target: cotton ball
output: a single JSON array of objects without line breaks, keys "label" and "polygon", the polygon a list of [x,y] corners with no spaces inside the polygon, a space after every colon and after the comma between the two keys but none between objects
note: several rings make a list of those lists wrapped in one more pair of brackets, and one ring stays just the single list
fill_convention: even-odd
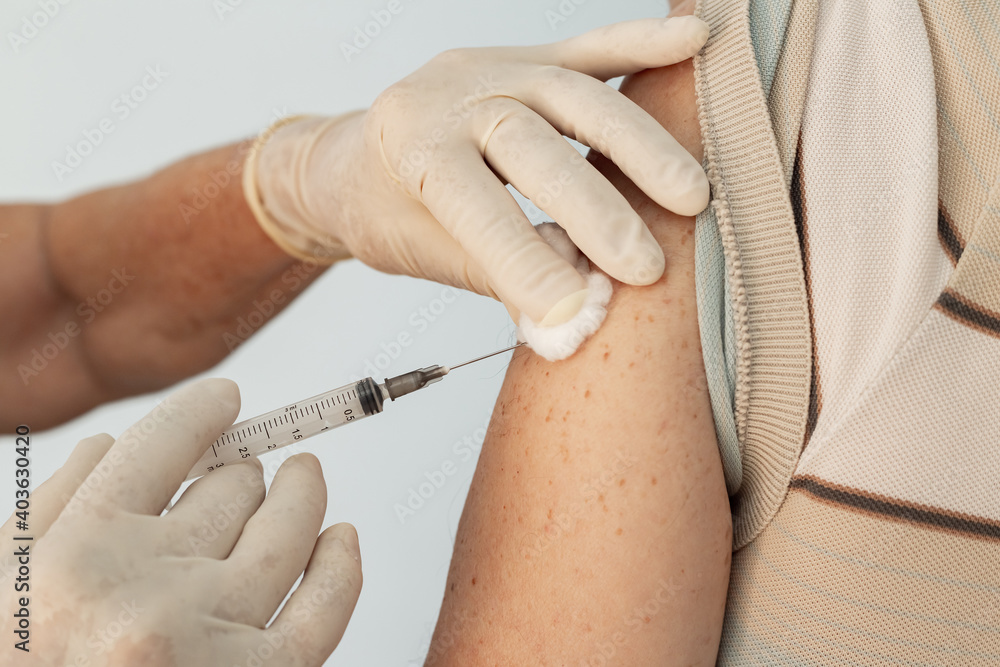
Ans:
[{"label": "cotton ball", "polygon": [[609,278],[598,269],[591,269],[589,261],[579,251],[564,230],[555,223],[545,223],[536,227],[539,234],[565,259],[574,264],[578,271],[587,281],[588,292],[579,312],[567,322],[555,326],[541,327],[525,314],[521,315],[518,332],[518,340],[527,342],[533,351],[549,361],[557,361],[570,357],[587,338],[597,331],[606,316],[606,308],[612,293],[612,287]]}]

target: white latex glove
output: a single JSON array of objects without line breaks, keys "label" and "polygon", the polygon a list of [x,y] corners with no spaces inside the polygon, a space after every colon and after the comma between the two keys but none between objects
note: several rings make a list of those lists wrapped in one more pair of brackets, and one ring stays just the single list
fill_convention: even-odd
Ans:
[{"label": "white latex glove", "polygon": [[281,127],[265,142],[246,173],[248,199],[277,243],[300,257],[325,255],[334,260],[351,255],[381,271],[412,275],[467,289],[502,300],[517,322],[520,310],[545,327],[570,319],[584,300],[586,280],[541,239],[504,185],[508,182],[567,230],[574,243],[600,268],[618,280],[639,286],[657,281],[665,267],[661,248],[626,199],[562,137],[569,136],[607,156],[658,204],[682,215],[695,215],[708,204],[709,184],[700,164],[644,110],[602,81],[637,71],[676,63],[697,53],[708,37],[708,25],[693,16],[622,22],[553,44],[529,47],[460,49],[445,52],[382,93],[369,110],[335,118],[305,118]]},{"label": "white latex glove", "polygon": [[[160,514],[193,465],[224,428],[232,424],[239,410],[239,391],[232,381],[211,378],[179,390],[116,440],[103,434],[81,441],[63,468],[33,493],[28,533],[16,530],[12,517],[0,530],[3,551],[0,592],[2,665],[117,667],[217,667],[225,665],[266,664],[297,667],[322,665],[342,636],[359,595],[362,578],[356,531],[348,524],[338,524],[317,535],[325,514],[326,488],[318,462],[312,455],[295,455],[281,466],[266,498],[259,462],[228,466],[197,480],[165,515]],[[16,621],[13,616],[19,596],[30,597],[30,654],[14,649]],[[17,564],[9,556],[18,545],[30,544],[30,593],[14,592]],[[304,569],[305,577],[277,617],[267,623]],[[13,535],[34,534],[35,542],[13,542]]]}]

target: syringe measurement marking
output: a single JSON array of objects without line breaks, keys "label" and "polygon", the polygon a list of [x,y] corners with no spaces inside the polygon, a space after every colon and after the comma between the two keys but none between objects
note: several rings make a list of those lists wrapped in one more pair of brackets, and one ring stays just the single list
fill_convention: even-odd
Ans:
[{"label": "syringe measurement marking", "polygon": [[[351,400],[357,400],[357,394],[355,390],[351,390],[303,407],[298,407],[286,413],[226,434],[212,444],[213,454],[217,459],[219,455],[218,449],[237,442],[241,444],[244,437],[248,439],[260,434],[262,428],[267,440],[271,439],[269,427],[276,428],[284,425],[288,426],[296,424],[296,418],[302,421],[312,414],[316,415],[319,420],[323,420],[321,407],[325,405],[330,408],[339,405],[347,406]],[[320,432],[330,429],[329,425],[319,430]]]}]

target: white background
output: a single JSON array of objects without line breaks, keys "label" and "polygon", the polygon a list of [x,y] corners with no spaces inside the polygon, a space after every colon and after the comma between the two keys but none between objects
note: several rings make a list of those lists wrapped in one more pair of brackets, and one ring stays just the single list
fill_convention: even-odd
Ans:
[{"label": "white background", "polygon": [[[251,136],[266,126],[275,113],[336,113],[367,106],[380,91],[441,51],[453,47],[541,43],[561,39],[613,21],[667,14],[664,0],[507,0],[503,2],[447,2],[443,0],[401,0],[402,11],[349,63],[341,50],[387,1],[343,2],[243,0],[228,12],[222,2],[174,0],[170,3],[69,1],[25,44],[10,43],[40,9],[39,1],[6,0],[0,9],[0,92],[0,201],[55,201],[96,188],[139,178],[186,155]],[[383,415],[302,444],[321,459],[330,491],[325,525],[348,520],[359,529],[366,583],[353,620],[329,665],[408,665],[422,662],[439,609],[456,527],[476,461],[453,450],[454,444],[486,427],[509,354],[456,372],[434,387],[390,405]],[[280,316],[207,375],[230,377],[242,388],[243,418],[319,393],[363,374],[366,361],[381,363],[386,376],[433,364],[453,364],[509,344],[514,330],[502,306],[464,291],[449,305],[440,300],[444,287],[423,281],[379,274],[354,261],[333,268]],[[117,435],[151,409],[166,391],[104,406],[58,428],[33,434],[32,474],[37,484],[52,474],[80,438],[102,431]],[[52,165],[107,116],[116,127],[77,168],[59,180]],[[403,523],[393,507],[450,459],[459,470]],[[148,65],[169,75],[122,120],[111,105],[141,81]],[[13,439],[0,437],[0,514],[13,510]],[[403,331],[413,340],[387,367],[378,354]],[[276,452],[263,460],[270,477],[283,455]]]}]

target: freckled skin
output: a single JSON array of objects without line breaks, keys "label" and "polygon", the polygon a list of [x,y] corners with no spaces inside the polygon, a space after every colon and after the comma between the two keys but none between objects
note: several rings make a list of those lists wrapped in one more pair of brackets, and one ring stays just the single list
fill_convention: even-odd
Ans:
[{"label": "freckled skin", "polygon": [[[549,364],[524,348],[514,353],[482,451],[459,528],[444,603],[433,641],[433,665],[586,665],[617,632],[625,636],[605,665],[715,665],[725,604],[731,548],[730,513],[705,380],[695,304],[693,218],[679,217],[658,207],[604,158],[592,153],[591,160],[627,198],[665,250],[666,274],[651,287],[630,287],[616,282],[605,324],[571,359]],[[702,159],[690,61],[627,78],[621,90],[650,112],[698,159]],[[633,613],[660,594],[656,613]],[[514,512],[524,522],[502,524],[501,517]],[[622,620],[632,617],[643,621],[636,631]],[[523,473],[515,477],[504,472],[514,465]],[[503,408],[517,403],[526,409],[515,412]]]}]

